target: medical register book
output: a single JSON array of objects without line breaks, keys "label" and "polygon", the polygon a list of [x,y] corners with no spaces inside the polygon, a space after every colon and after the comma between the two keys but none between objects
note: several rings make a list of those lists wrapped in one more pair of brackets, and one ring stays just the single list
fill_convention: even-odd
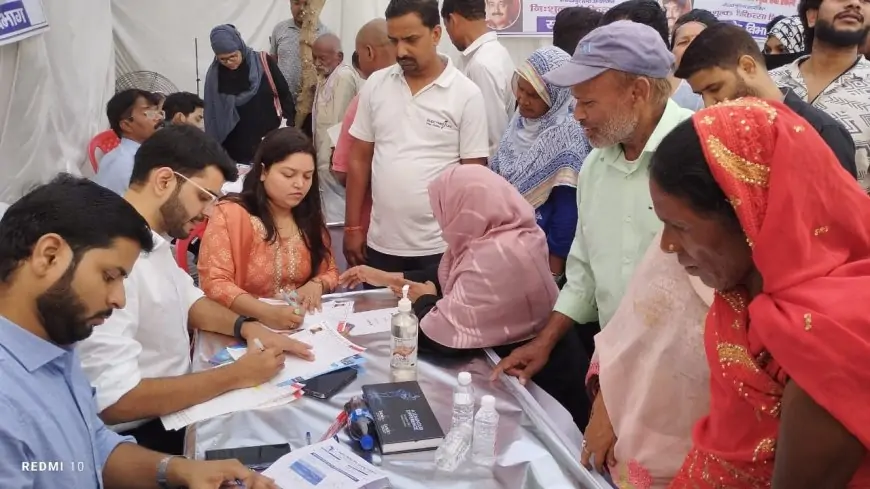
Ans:
[{"label": "medical register book", "polygon": [[368,385],[362,386],[363,396],[374,418],[382,454],[387,454],[437,449],[445,435],[417,381],[402,382]]}]

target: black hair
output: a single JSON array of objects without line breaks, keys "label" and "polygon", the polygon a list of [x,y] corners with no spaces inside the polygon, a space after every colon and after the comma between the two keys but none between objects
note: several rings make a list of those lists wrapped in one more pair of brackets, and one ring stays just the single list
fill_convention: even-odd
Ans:
[{"label": "black hair", "polygon": [[126,238],[136,242],[145,253],[153,250],[153,240],[150,228],[144,218],[127,202],[117,194],[87,179],[61,173],[49,183],[37,187],[9,207],[0,221],[0,282],[8,283],[20,263],[30,257],[38,240],[47,234],[55,233],[65,240],[73,252],[73,263],[77,263],[82,254],[91,249],[111,247],[116,238]]},{"label": "black hair", "polygon": [[599,26],[607,25],[619,20],[628,20],[646,25],[656,30],[667,47],[670,43],[669,29],[667,15],[662,6],[657,2],[653,0],[628,0],[616,5],[604,13]]},{"label": "black hair", "polygon": [[163,104],[163,108],[165,115],[165,120],[168,122],[172,120],[176,114],[181,114],[187,117],[198,108],[204,108],[204,101],[198,95],[188,92],[178,92],[170,94],[166,97]]},{"label": "black hair", "polygon": [[485,0],[443,0],[441,11],[441,17],[446,20],[450,14],[454,13],[468,20],[486,20],[486,11]]},{"label": "black hair", "polygon": [[814,40],[814,33],[815,29],[808,24],[808,10],[819,10],[823,0],[800,0],[798,4],[798,15],[804,28],[804,32],[805,52],[811,52]]},{"label": "black hair", "polygon": [[359,53],[356,51],[352,52],[351,61],[353,67],[358,70],[360,69],[359,60]]},{"label": "black hair", "polygon": [[110,128],[115,132],[118,137],[123,137],[123,132],[120,126],[121,122],[132,117],[133,109],[140,98],[144,99],[150,104],[155,106],[159,104],[159,98],[153,93],[148,91],[136,89],[128,89],[116,93],[108,102],[106,106],[106,113],[110,124]]},{"label": "black hair", "polygon": [[227,181],[235,181],[238,177],[238,169],[236,165],[217,141],[198,128],[188,125],[170,125],[158,131],[142,144],[135,154],[133,170],[130,179],[130,186],[145,183],[153,170],[166,167],[186,177],[191,177],[211,166],[217,167]]},{"label": "black hair", "polygon": [[556,15],[553,27],[553,45],[572,55],[580,41],[590,32],[598,26],[604,14],[596,10],[585,7],[567,7],[562,10]]},{"label": "black hair", "polygon": [[391,19],[401,17],[410,14],[415,14],[420,18],[423,25],[430,29],[434,29],[435,27],[440,25],[440,20],[438,4],[438,0],[390,0],[385,12],[385,19]]},{"label": "black hair", "polygon": [[687,202],[697,214],[719,217],[725,222],[739,226],[739,221],[733,207],[715,179],[706,160],[699,136],[691,118],[682,122],[663,138],[652,157],[650,165],[650,177],[663,192]]},{"label": "black hair", "polygon": [[678,78],[687,79],[697,72],[715,67],[733,71],[737,66],[740,57],[746,55],[750,56],[758,62],[761,67],[765,68],[765,60],[756,42],[748,32],[740,26],[727,22],[720,22],[702,31],[685,50],[679,66],[674,75]]},{"label": "black hair", "polygon": [[687,23],[694,22],[702,24],[708,28],[718,23],[719,21],[713,13],[707,10],[701,9],[693,9],[688,12],[680,16],[675,22],[673,28],[670,46],[673,50],[676,39],[676,33],[679,28]]},{"label": "black hair", "polygon": [[[275,164],[284,161],[291,155],[301,153],[310,155],[316,161],[315,150],[311,139],[300,130],[292,127],[288,127],[271,131],[261,142],[252,162],[252,169],[244,180],[242,192],[225,198],[242,206],[252,215],[260,219],[266,231],[265,241],[274,243],[279,237],[274,217],[270,209],[269,200],[261,177],[264,172]],[[322,212],[318,173],[315,166],[310,189],[300,203],[290,211],[302,235],[311,257],[311,275],[305,280],[308,281],[319,273],[320,264],[331,255],[331,250],[327,230]]]}]

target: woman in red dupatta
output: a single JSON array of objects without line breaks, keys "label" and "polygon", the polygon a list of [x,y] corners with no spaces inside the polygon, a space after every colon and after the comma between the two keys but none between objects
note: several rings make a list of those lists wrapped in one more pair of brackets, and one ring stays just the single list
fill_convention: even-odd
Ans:
[{"label": "woman in red dupatta", "polygon": [[835,156],[810,126],[780,103],[743,99],[702,110],[663,139],[652,161],[650,186],[655,210],[665,224],[661,244],[663,251],[676,254],[682,266],[718,291],[705,324],[705,348],[711,372],[711,402],[709,414],[698,422],[693,432],[693,447],[670,488],[742,488],[806,489],[870,487],[870,461],[866,450],[870,443],[870,199],[838,164]]}]

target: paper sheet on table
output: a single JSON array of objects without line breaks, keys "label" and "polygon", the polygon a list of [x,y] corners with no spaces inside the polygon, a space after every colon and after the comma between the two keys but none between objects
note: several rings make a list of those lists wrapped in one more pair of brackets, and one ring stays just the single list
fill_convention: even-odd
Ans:
[{"label": "paper sheet on table", "polygon": [[263,475],[272,479],[282,489],[294,489],[312,487],[320,489],[382,489],[390,487],[388,477],[384,471],[372,465],[354,453],[347,447],[331,439],[297,449],[280,458],[264,471]]},{"label": "paper sheet on table", "polygon": [[[301,328],[307,328],[325,322],[332,328],[336,328],[338,324],[346,320],[349,314],[353,313],[354,301],[350,300],[337,300],[333,301],[322,303],[322,311],[314,313],[307,313],[304,318]],[[273,305],[286,306],[287,302],[277,299],[261,298],[260,301]]]},{"label": "paper sheet on table", "polygon": [[[284,368],[272,382],[278,385],[290,384],[300,382],[336,369],[333,364],[355,356],[366,350],[353,343],[341,335],[334,329],[321,322],[321,325],[302,330],[292,336],[292,338],[312,346],[312,350],[315,356],[315,361],[308,361],[292,355],[286,355]],[[247,348],[228,348],[229,354],[236,360],[246,353]]]},{"label": "paper sheet on table", "polygon": [[327,129],[327,134],[331,142],[331,146],[334,147],[336,146],[340,136],[342,127],[342,122]]},{"label": "paper sheet on table", "polygon": [[353,326],[348,333],[352,336],[359,336],[390,331],[392,316],[398,312],[398,308],[390,308],[386,309],[380,309],[350,314],[347,316],[346,323]]},{"label": "paper sheet on table", "polygon": [[177,430],[197,422],[230,413],[254,409],[278,406],[294,401],[302,395],[302,385],[298,384],[280,385],[274,380],[256,387],[235,390],[231,391],[205,402],[160,418],[166,430]]}]

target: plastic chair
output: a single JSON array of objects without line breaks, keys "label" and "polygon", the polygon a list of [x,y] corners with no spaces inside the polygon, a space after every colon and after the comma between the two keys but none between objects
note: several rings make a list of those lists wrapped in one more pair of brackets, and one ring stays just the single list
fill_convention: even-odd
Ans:
[{"label": "plastic chair", "polygon": [[187,273],[189,269],[188,266],[188,249],[192,241],[202,237],[208,221],[206,220],[196,226],[191,232],[187,238],[176,241],[176,261],[180,268]]},{"label": "plastic chair", "polygon": [[88,156],[95,173],[98,171],[99,163],[96,156],[96,151],[97,149],[101,150],[104,155],[116,148],[120,143],[120,138],[111,130],[102,132],[93,137],[88,146]]}]

